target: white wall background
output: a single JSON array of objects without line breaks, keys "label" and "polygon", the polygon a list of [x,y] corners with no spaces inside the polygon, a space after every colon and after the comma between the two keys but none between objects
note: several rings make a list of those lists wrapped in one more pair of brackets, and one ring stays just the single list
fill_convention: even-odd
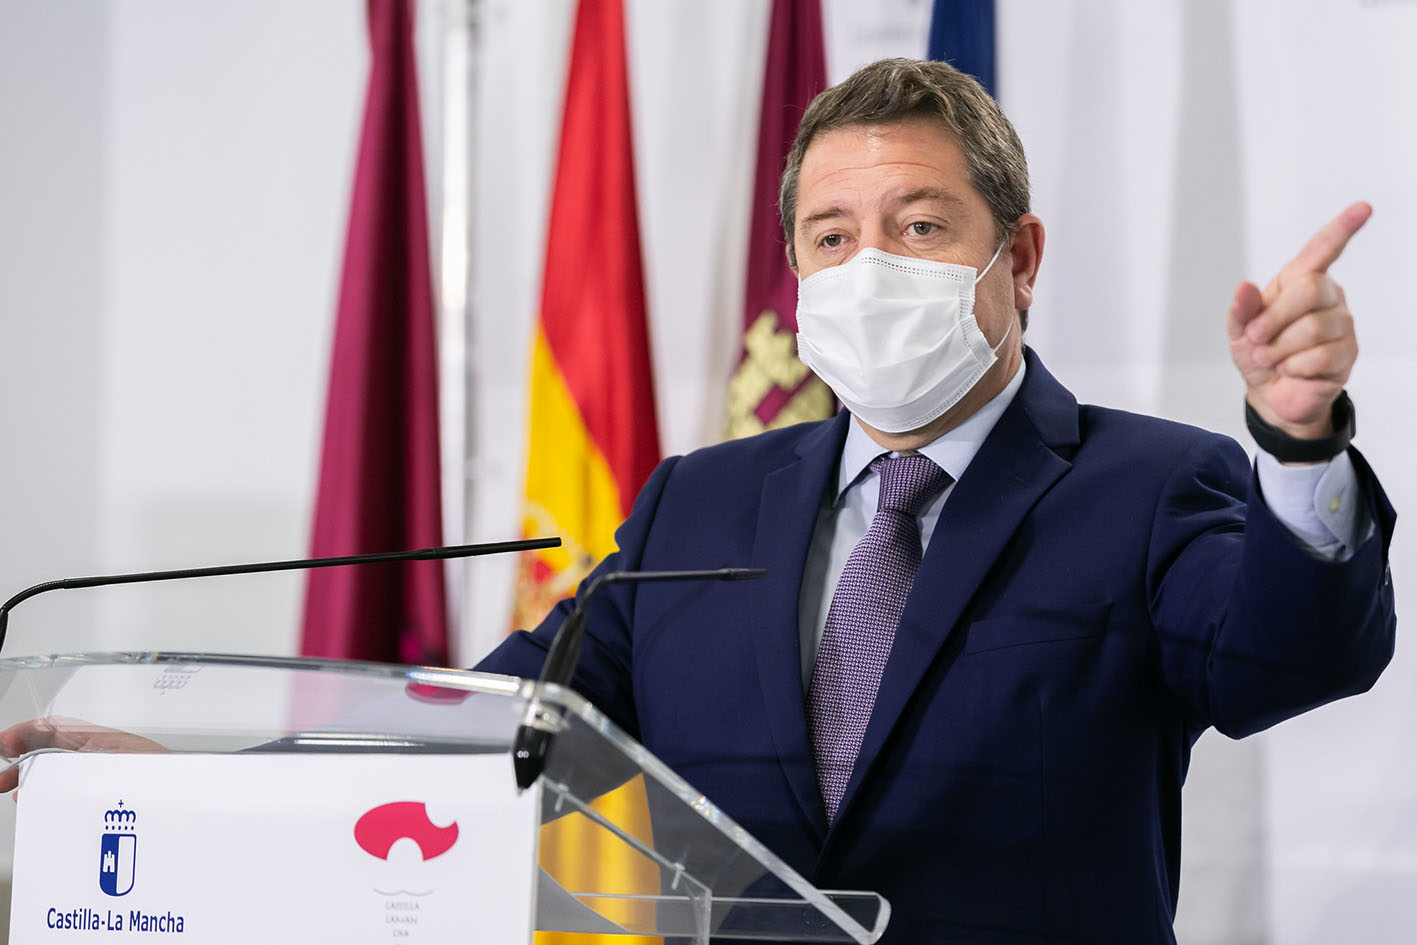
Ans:
[{"label": "white wall background", "polygon": [[[108,3],[0,4],[0,330],[0,439],[7,445],[0,469],[0,581],[7,590],[61,575],[295,556],[305,548],[334,299],[365,59],[361,10],[348,2],[208,4],[121,1]],[[13,652],[154,647],[290,650],[299,579],[278,577],[48,596],[15,613]]]},{"label": "white wall background", "polygon": [[[151,0],[0,2],[0,596],[52,576],[301,555],[306,545],[334,301],[366,64],[362,3],[351,0],[225,4]],[[1030,153],[1037,208],[1050,235],[1028,339],[1080,397],[1167,415],[1240,435],[1239,388],[1224,354],[1224,308],[1237,278],[1267,279],[1315,228],[1353,199],[1370,199],[1378,212],[1335,269],[1357,315],[1363,352],[1351,387],[1361,415],[1359,444],[1379,468],[1399,510],[1417,508],[1407,382],[1417,368],[1417,336],[1405,287],[1417,190],[1410,171],[1417,153],[1416,3],[1399,0],[1000,0],[1001,96]],[[1417,919],[1417,665],[1400,642],[1397,660],[1372,693],[1239,743],[1203,738],[1189,784],[1180,934],[1185,943],[1408,942]],[[639,186],[662,444],[675,453],[717,439],[738,314],[767,0],[628,1]],[[474,17],[466,499],[466,538],[514,535],[521,476],[526,347],[536,304],[572,0],[481,0]],[[268,577],[41,597],[16,612],[6,653],[159,647],[281,653],[295,649],[300,582]],[[834,79],[878,55],[923,53],[926,0],[827,1],[829,70]],[[460,658],[471,661],[505,629],[510,571],[487,561],[456,570],[464,614]],[[443,2],[425,0],[420,28],[427,148],[439,182]],[[1399,592],[1417,585],[1417,567],[1400,528],[1393,561]]]}]

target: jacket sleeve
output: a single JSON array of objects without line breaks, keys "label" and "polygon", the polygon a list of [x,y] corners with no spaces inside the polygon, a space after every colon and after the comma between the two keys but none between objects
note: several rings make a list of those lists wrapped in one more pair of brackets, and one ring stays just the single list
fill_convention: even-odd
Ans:
[{"label": "jacket sleeve", "polygon": [[1147,563],[1149,608],[1159,638],[1166,680],[1196,731],[1210,724],[1231,738],[1252,734],[1319,705],[1370,689],[1393,654],[1396,619],[1387,555],[1396,515],[1371,469],[1355,449],[1350,453],[1374,530],[1348,561],[1330,562],[1310,552],[1269,512],[1254,474],[1238,445],[1224,437],[1211,437],[1188,452],[1164,487],[1153,524]]},{"label": "jacket sleeve", "polygon": [[[590,606],[578,669],[571,685],[632,737],[640,739],[632,690],[632,625],[636,588],[632,583],[604,587]],[[630,515],[615,533],[617,551],[609,555],[580,583],[575,598],[562,600],[533,631],[519,630],[510,635],[475,666],[476,670],[525,677],[537,677],[556,634],[592,581],[604,572],[642,569],[643,550],[652,526],[661,496],[679,457],[662,460],[638,495]]]}]

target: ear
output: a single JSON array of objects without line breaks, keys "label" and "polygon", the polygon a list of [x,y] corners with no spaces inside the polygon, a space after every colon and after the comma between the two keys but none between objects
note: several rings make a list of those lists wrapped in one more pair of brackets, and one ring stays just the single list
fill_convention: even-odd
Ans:
[{"label": "ear", "polygon": [[1009,251],[1014,289],[1014,305],[1017,310],[1024,311],[1030,308],[1033,302],[1033,288],[1041,263],[1045,239],[1045,232],[1041,219],[1034,214],[1028,213],[1018,218],[1015,225]]}]

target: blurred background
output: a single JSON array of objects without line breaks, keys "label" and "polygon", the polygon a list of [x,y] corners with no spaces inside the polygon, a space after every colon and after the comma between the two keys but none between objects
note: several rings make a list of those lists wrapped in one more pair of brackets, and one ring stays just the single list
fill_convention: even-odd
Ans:
[{"label": "blurred background", "polygon": [[[304,556],[310,545],[333,331],[369,60],[364,4],[347,0],[0,2],[0,598],[52,577]],[[1403,514],[1417,507],[1417,453],[1408,384],[1417,373],[1417,329],[1407,285],[1416,209],[1417,1],[1383,0],[997,0],[997,95],[1023,138],[1048,245],[1026,339],[1079,398],[1187,421],[1247,439],[1225,341],[1225,307],[1239,278],[1266,282],[1318,227],[1355,199],[1372,201],[1376,214],[1334,269],[1356,316],[1362,351],[1352,382],[1362,448]],[[450,542],[516,538],[522,528],[530,344],[537,319],[574,3],[570,0],[419,0],[416,41],[438,334],[444,538]],[[1189,783],[1178,936],[1186,943],[1410,942],[1417,914],[1417,662],[1401,638],[1395,661],[1373,691],[1237,744],[1210,733],[1198,745]],[[740,354],[747,238],[770,0],[626,1],[626,39],[639,219],[659,443],[667,456],[725,436],[729,380]],[[50,595],[17,610],[4,654],[160,648],[286,654],[298,651],[303,580],[279,575]],[[925,56],[933,4],[925,0],[822,0],[827,81],[885,55]],[[489,559],[447,568],[452,665],[473,663],[510,628],[516,563]],[[1411,541],[1400,526],[1391,554],[1399,598],[1417,583]]]}]

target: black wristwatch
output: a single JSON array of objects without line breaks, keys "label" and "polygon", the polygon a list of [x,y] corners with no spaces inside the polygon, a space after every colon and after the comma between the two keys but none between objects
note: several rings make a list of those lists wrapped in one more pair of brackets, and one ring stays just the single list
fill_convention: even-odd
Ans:
[{"label": "black wristwatch", "polygon": [[1292,437],[1265,421],[1246,400],[1245,408],[1246,424],[1258,447],[1283,463],[1312,463],[1328,461],[1347,449],[1356,431],[1355,411],[1349,394],[1344,389],[1332,406],[1333,434],[1317,439],[1305,439]]}]

